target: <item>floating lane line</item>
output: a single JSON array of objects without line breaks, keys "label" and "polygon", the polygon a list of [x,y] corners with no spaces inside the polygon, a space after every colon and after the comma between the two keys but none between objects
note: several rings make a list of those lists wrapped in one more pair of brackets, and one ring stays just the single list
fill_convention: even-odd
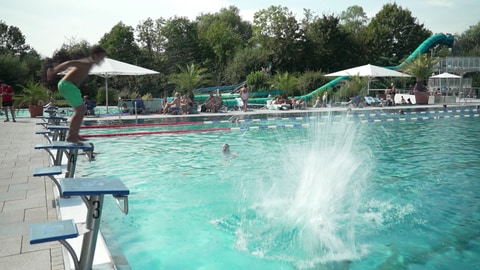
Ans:
[{"label": "floating lane line", "polygon": [[[315,124],[330,124],[341,123],[334,121],[324,121],[326,122],[304,123],[299,123],[280,125],[282,124],[272,125],[246,126],[238,127],[213,128],[199,129],[170,130],[164,131],[137,132],[102,134],[84,134],[83,137],[91,138],[96,137],[105,137],[128,136],[137,136],[159,134],[167,134],[190,133],[210,132],[219,131],[238,131],[257,130],[274,129],[297,128],[306,128],[314,125]],[[381,118],[371,118],[363,119],[357,118],[349,119],[348,122],[363,123],[372,123],[387,122],[406,121],[404,122],[420,121],[435,120],[451,118],[471,118],[480,116],[477,112],[476,114],[470,113],[472,114],[466,114],[434,115],[413,117],[407,116],[403,117]]]},{"label": "floating lane line", "polygon": [[[117,124],[113,125],[104,125],[82,126],[82,129],[95,129],[118,128],[144,127],[155,126],[169,126],[192,125],[214,124],[221,123],[253,123],[275,121],[295,121],[318,120],[325,118],[341,118],[348,117],[359,118],[364,117],[369,118],[377,118],[383,116],[387,116],[389,117],[400,114],[396,112],[389,112],[355,113],[330,115],[328,114],[320,114],[316,116],[292,117],[277,117],[269,118],[247,119],[240,119],[237,117],[233,116],[228,120],[219,120],[197,121],[168,122],[164,123]],[[444,115],[451,113],[480,112],[480,109],[470,108],[466,109],[438,110],[430,111],[422,111],[412,112],[408,111],[404,112],[404,115]]]}]

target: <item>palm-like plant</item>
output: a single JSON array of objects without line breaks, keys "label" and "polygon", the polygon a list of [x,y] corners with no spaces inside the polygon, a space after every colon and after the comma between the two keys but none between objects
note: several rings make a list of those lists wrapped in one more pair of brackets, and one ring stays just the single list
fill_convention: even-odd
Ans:
[{"label": "palm-like plant", "polygon": [[191,92],[195,89],[204,85],[208,84],[210,81],[210,76],[204,72],[208,71],[206,68],[198,67],[193,63],[190,65],[188,65],[184,68],[178,64],[177,66],[181,72],[173,74],[169,77],[171,82],[177,85],[177,90],[182,93]]},{"label": "palm-like plant", "polygon": [[416,78],[417,90],[420,92],[426,92],[425,81],[432,74],[434,65],[438,63],[439,59],[431,57],[427,54],[420,54],[418,57],[410,61],[406,62],[402,69],[405,72],[415,77]]},{"label": "palm-like plant", "polygon": [[286,94],[288,95],[293,94],[293,90],[295,85],[296,85],[298,78],[293,75],[287,72],[282,73],[278,72],[277,72],[275,76],[273,77],[271,82],[273,87],[280,89]]},{"label": "palm-like plant", "polygon": [[349,80],[346,80],[339,90],[335,93],[334,98],[337,101],[343,101],[356,96],[359,95],[363,96],[367,94],[368,92],[367,83],[368,85],[368,78],[366,77],[361,77],[357,75],[349,77]]},{"label": "palm-like plant", "polygon": [[23,95],[15,98],[15,107],[20,108],[20,107],[31,106],[43,105],[47,103],[48,97],[48,89],[40,83],[36,83],[30,79],[25,86],[21,86]]}]

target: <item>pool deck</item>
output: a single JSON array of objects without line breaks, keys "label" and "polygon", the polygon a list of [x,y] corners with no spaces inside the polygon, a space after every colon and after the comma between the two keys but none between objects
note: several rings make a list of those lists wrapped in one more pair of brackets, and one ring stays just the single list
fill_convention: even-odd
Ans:
[{"label": "pool deck", "polygon": [[29,269],[50,269],[55,270],[65,269],[61,244],[56,242],[34,245],[29,245],[29,236],[30,224],[57,220],[57,214],[53,202],[52,181],[41,177],[32,177],[33,169],[37,167],[47,167],[50,163],[48,155],[43,151],[35,150],[33,145],[46,142],[43,136],[35,135],[35,131],[40,128],[36,124],[39,119],[23,118],[16,118],[17,122],[11,122],[4,123],[2,117],[0,125],[0,219],[0,264],[2,269]]},{"label": "pool deck", "polygon": [[[35,131],[42,128],[35,124],[41,120],[29,118],[18,118],[16,123],[11,122],[3,123],[4,115],[0,117],[0,202],[0,255],[0,264],[2,269],[16,269],[20,270],[41,269],[65,269],[62,247],[58,242],[33,245],[29,245],[29,224],[57,220],[57,213],[54,207],[54,198],[52,181],[47,178],[31,176],[35,167],[45,167],[50,164],[49,155],[44,151],[34,150],[34,144],[46,143],[44,137],[40,135],[35,135]],[[260,114],[270,114],[275,115],[287,113],[342,111],[347,111],[346,107],[282,111],[271,110],[231,111],[224,113],[204,113],[186,116],[218,116],[222,114],[229,116],[244,116]],[[418,105],[380,108],[376,107],[371,107],[352,109],[362,111],[367,110],[390,109],[394,110],[420,108]],[[140,118],[162,118],[183,117],[184,115],[179,116],[150,114],[137,116]],[[85,118],[89,120],[119,119],[119,115],[114,116],[101,116],[97,118]],[[465,103],[464,106],[480,106],[480,99]],[[443,104],[422,106],[422,108],[442,108]],[[448,107],[460,107],[461,103],[448,104]],[[136,116],[121,116],[122,119],[135,119]]]}]

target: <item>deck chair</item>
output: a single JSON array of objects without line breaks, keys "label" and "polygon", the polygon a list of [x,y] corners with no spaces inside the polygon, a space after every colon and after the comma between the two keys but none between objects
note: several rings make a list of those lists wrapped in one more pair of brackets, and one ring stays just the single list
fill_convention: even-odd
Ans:
[{"label": "deck chair", "polygon": [[358,107],[360,105],[361,101],[361,97],[362,96],[358,95],[356,96],[351,100],[348,102],[348,105],[353,105],[351,106]]},{"label": "deck chair", "polygon": [[370,96],[365,96],[364,99],[365,99],[365,103],[369,106],[374,106],[375,104],[376,103],[374,98]]},{"label": "deck chair", "polygon": [[95,110],[94,110],[96,106],[96,101],[94,100],[87,100],[85,103],[85,105],[87,109],[86,115],[94,116],[95,114]]}]

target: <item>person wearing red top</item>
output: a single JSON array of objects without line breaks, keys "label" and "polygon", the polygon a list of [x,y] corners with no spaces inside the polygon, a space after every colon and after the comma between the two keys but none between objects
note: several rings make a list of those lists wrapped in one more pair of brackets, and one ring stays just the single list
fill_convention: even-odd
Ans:
[{"label": "person wearing red top", "polygon": [[8,112],[8,108],[10,108],[11,113],[13,122],[16,122],[14,113],[13,98],[14,92],[12,87],[3,82],[1,82],[0,87],[0,93],[2,97],[2,105],[4,109],[4,112],[6,116],[6,120],[3,122],[7,122],[9,121]]}]

